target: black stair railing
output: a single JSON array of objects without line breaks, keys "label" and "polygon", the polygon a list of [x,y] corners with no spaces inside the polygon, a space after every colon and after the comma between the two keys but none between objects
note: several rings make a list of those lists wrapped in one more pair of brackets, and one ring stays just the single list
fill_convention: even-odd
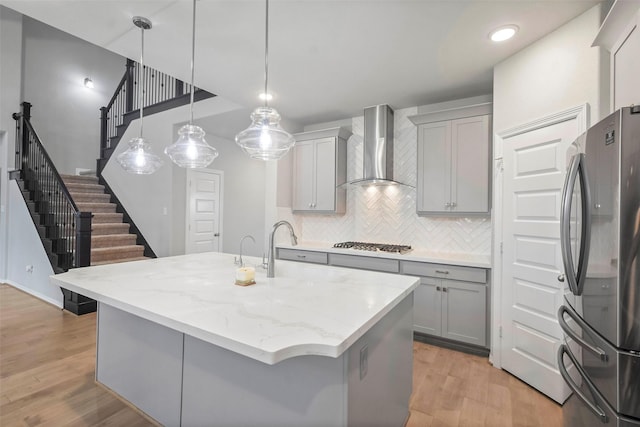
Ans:
[{"label": "black stair railing", "polygon": [[[145,85],[141,99],[137,88],[140,64],[132,60],[127,59],[125,72],[107,106],[101,108],[100,157],[98,161],[97,171],[99,175],[119,142],[130,122],[139,117],[139,108],[142,103],[146,115],[149,115],[187,104],[190,99],[191,85],[169,75],[145,66],[143,70]],[[196,87],[194,94],[194,100],[206,99],[216,95]]]},{"label": "black stair railing", "polygon": [[[32,126],[30,122],[31,103],[23,102],[21,106],[21,112],[13,115],[16,122],[16,167],[19,173],[18,181],[35,225],[37,229],[55,273],[64,272],[71,268],[89,266],[91,254],[91,212],[81,212],[72,199],[67,188]],[[67,303],[68,295],[63,291],[65,298],[65,308],[68,308]],[[81,297],[76,294],[74,299]],[[76,310],[70,309],[78,314]]]},{"label": "black stair railing", "polygon": [[40,225],[47,228],[45,238],[52,240],[54,253],[58,255],[61,262],[56,266],[65,271],[70,268],[88,266],[90,262],[91,236],[91,213],[80,211],[72,199],[67,188],[32,126],[30,122],[30,114],[31,104],[23,101],[21,113],[12,115],[16,121],[16,165],[19,169],[24,188],[31,193],[31,200],[34,204],[35,213],[41,217]]}]

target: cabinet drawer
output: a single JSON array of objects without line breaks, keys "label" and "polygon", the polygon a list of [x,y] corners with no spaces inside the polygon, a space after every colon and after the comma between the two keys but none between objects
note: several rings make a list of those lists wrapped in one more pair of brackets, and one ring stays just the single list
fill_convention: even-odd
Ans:
[{"label": "cabinet drawer", "polygon": [[385,272],[395,273],[399,273],[399,261],[390,259],[352,255],[335,254],[331,253],[329,256],[329,265],[339,266]]},{"label": "cabinet drawer", "polygon": [[278,257],[279,259],[296,261],[312,263],[323,264],[327,264],[327,253],[323,252],[317,252],[309,251],[297,250],[282,248],[278,248]]},{"label": "cabinet drawer", "polygon": [[455,266],[443,264],[424,263],[408,261],[402,261],[402,273],[408,275],[413,275],[427,277],[434,277],[444,279],[456,280],[486,284],[487,280],[487,270],[482,268]]}]

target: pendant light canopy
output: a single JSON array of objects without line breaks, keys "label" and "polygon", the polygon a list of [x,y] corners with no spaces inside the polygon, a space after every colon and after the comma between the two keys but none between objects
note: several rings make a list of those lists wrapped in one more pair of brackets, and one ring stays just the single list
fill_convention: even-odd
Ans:
[{"label": "pendant light canopy", "polygon": [[268,48],[269,0],[266,0],[265,27],[265,56],[264,105],[255,109],[251,115],[252,123],[248,128],[237,134],[235,138],[236,142],[251,158],[263,160],[276,160],[284,156],[295,143],[295,140],[293,136],[280,127],[279,123],[281,118],[277,111],[273,108],[268,106]]},{"label": "pendant light canopy", "polygon": [[132,138],[129,142],[129,147],[117,156],[116,160],[125,171],[135,174],[151,174],[161,167],[163,163],[161,159],[153,153],[150,145],[143,137],[143,110],[144,64],[144,31],[151,29],[152,25],[150,21],[143,17],[136,16],[133,19],[133,24],[141,30],[141,53],[139,70],[138,85],[139,94],[138,98],[140,114],[140,126],[139,137]]},{"label": "pendant light canopy", "polygon": [[195,35],[196,4],[196,0],[193,0],[192,25],[191,89],[190,106],[190,119],[189,124],[182,126],[178,132],[179,137],[176,142],[165,148],[164,152],[168,155],[175,164],[184,168],[204,168],[210,164],[218,155],[218,151],[207,143],[204,137],[206,132],[200,127],[193,124],[194,84]]}]

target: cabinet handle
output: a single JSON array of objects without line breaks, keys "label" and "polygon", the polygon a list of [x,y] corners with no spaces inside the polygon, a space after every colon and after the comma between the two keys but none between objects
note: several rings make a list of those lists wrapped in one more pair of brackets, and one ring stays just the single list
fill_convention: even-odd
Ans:
[{"label": "cabinet handle", "polygon": [[445,203],[445,208],[447,208],[451,207],[451,203]]},{"label": "cabinet handle", "polygon": [[442,290],[443,292],[447,292],[447,288],[445,287],[443,287]]},{"label": "cabinet handle", "polygon": [[449,271],[445,270],[435,270],[435,272],[440,274],[444,274],[448,275],[449,273]]},{"label": "cabinet handle", "polygon": [[440,286],[436,286],[436,291],[440,291],[441,289],[441,287]]},{"label": "cabinet handle", "polygon": [[452,202],[451,204],[450,202],[450,206],[453,208],[457,206],[456,202]]},{"label": "cabinet handle", "polygon": [[306,255],[297,255],[297,258],[301,259],[305,259],[306,257]]}]

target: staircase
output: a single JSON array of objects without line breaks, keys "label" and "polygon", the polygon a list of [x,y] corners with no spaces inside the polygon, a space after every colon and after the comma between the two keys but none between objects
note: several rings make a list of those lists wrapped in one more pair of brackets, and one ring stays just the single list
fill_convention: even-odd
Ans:
[{"label": "staircase", "polygon": [[144,254],[145,245],[136,245],[137,235],[129,232],[130,225],[123,221],[123,213],[116,212],[117,205],[111,202],[111,196],[105,192],[105,187],[99,184],[98,178],[94,176],[61,175],[62,179],[66,186],[72,198],[80,210],[92,213],[90,266],[148,259]]}]

